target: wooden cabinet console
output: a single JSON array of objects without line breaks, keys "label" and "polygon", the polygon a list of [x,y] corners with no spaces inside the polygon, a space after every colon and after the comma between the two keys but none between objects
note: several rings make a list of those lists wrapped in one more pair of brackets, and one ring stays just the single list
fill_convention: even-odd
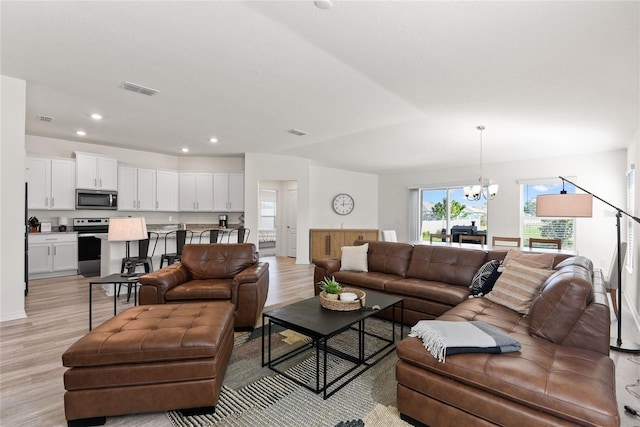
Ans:
[{"label": "wooden cabinet console", "polygon": [[310,260],[325,258],[341,257],[341,246],[351,246],[357,240],[378,240],[378,229],[310,229]]}]

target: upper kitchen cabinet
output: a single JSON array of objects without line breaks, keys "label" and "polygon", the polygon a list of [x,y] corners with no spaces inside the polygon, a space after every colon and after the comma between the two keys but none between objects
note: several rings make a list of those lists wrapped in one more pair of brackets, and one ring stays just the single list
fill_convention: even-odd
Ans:
[{"label": "upper kitchen cabinet", "polygon": [[156,170],[156,211],[177,212],[178,210],[178,172],[163,170]]},{"label": "upper kitchen cabinet", "polygon": [[76,187],[82,189],[117,190],[117,177],[118,173],[117,164],[117,159],[89,153],[77,152],[75,152],[76,162]]},{"label": "upper kitchen cabinet", "polygon": [[75,164],[74,160],[52,159],[33,157],[26,157],[26,179],[28,183],[28,205],[29,209],[42,209],[71,210],[75,209]]},{"label": "upper kitchen cabinet", "polygon": [[213,180],[214,184],[213,193],[214,198],[213,203],[213,211],[227,211],[240,212],[244,211],[244,173],[214,173]]},{"label": "upper kitchen cabinet", "polygon": [[156,211],[156,170],[122,166],[118,168],[118,210],[125,211]]},{"label": "upper kitchen cabinet", "polygon": [[213,211],[213,174],[209,173],[191,172],[181,172],[179,175],[179,211]]}]

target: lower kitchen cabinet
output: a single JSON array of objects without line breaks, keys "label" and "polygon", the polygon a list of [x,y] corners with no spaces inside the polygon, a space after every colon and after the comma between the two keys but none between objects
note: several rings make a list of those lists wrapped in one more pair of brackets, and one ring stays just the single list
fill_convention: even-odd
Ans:
[{"label": "lower kitchen cabinet", "polygon": [[29,279],[33,279],[69,275],[76,275],[78,263],[77,235],[74,233],[47,233],[45,234],[33,233],[28,234],[28,263]]}]

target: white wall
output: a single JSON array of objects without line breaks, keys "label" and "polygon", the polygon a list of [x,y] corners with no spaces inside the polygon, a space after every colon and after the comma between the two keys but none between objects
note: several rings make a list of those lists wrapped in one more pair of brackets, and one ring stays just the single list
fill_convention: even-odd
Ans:
[{"label": "white wall", "polygon": [[[310,178],[313,207],[310,213],[310,228],[355,228],[378,229],[378,175],[354,172],[318,166],[310,166]],[[341,193],[346,193],[352,196],[354,200],[354,209],[349,215],[339,215],[334,212],[332,203],[335,196]]]},{"label": "white wall", "polygon": [[[623,295],[635,314],[636,323],[640,330],[640,320],[638,314],[640,307],[640,224],[633,222],[635,243],[634,254],[634,269],[631,274],[626,267],[622,269]],[[640,134],[638,132],[628,147],[626,160],[627,170],[634,164],[635,169],[635,192],[634,215],[640,218]],[[626,217],[622,217],[621,222],[627,223]],[[622,232],[623,239],[625,240],[626,232]],[[624,203],[620,208],[625,208],[626,203]],[[623,231],[626,228],[622,227]]]},{"label": "white wall", "polygon": [[26,81],[0,76],[0,139],[0,197],[2,204],[0,211],[0,321],[4,321],[26,317],[24,306],[24,250],[25,216],[24,208],[25,192],[24,188],[25,176],[25,147],[24,137],[26,106]]},{"label": "white wall", "polygon": [[[487,164],[483,165],[484,175],[500,186],[498,196],[488,204],[488,235],[518,236],[520,228],[520,192],[518,180],[555,177],[559,176],[576,177],[576,183],[616,206],[625,206],[625,174],[626,158],[625,149],[611,152],[565,157],[554,157],[540,160]],[[410,240],[408,218],[409,195],[408,186],[431,186],[444,183],[468,184],[478,180],[473,171],[468,168],[449,168],[449,169],[417,171],[380,176],[379,229],[393,228],[397,230],[399,240]],[[579,254],[590,258],[596,267],[608,271],[616,240],[615,210],[594,199],[593,208],[593,218],[577,218],[576,231],[576,244]]]}]

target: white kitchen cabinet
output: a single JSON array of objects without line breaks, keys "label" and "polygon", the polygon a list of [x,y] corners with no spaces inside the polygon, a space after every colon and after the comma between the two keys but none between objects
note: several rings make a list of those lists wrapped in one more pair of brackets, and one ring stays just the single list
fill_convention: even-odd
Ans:
[{"label": "white kitchen cabinet", "polygon": [[28,237],[28,270],[30,279],[68,275],[76,275],[78,263],[77,235],[74,233],[47,233],[43,234],[35,233],[30,233]]},{"label": "white kitchen cabinet", "polygon": [[26,178],[28,185],[28,199],[29,209],[40,209],[71,210],[75,209],[75,163],[73,160],[55,159],[51,159],[36,157],[27,157],[26,162]]},{"label": "white kitchen cabinet", "polygon": [[213,174],[209,173],[193,172],[181,172],[179,175],[179,211],[213,211]]},{"label": "white kitchen cabinet", "polygon": [[158,170],[156,172],[156,211],[178,212],[178,173],[174,171]]},{"label": "white kitchen cabinet", "polygon": [[244,173],[214,173],[214,204],[213,211],[228,211],[239,212],[244,211]]},{"label": "white kitchen cabinet", "polygon": [[152,169],[146,169],[122,166],[118,168],[118,210],[123,211],[156,211],[156,171]]},{"label": "white kitchen cabinet", "polygon": [[117,164],[117,159],[109,157],[101,156],[89,153],[75,152],[76,162],[76,187],[82,189],[117,190],[117,177],[118,173]]}]

